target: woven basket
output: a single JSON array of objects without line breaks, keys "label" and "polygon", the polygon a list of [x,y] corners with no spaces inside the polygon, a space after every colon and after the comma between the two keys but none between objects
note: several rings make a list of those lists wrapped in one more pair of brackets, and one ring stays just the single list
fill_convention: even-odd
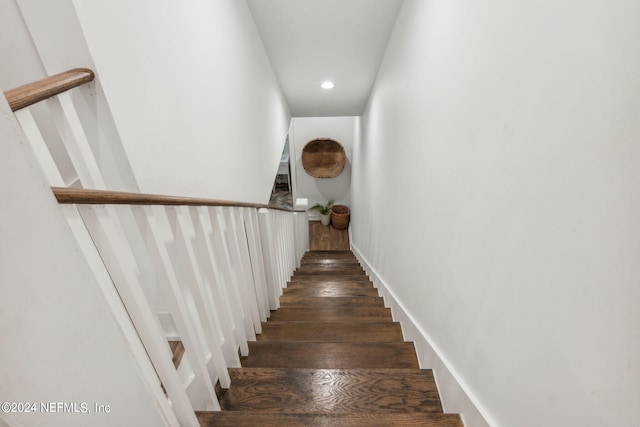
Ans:
[{"label": "woven basket", "polygon": [[348,227],[350,219],[350,210],[347,206],[343,205],[334,205],[331,209],[331,223],[335,229],[345,229]]},{"label": "woven basket", "polygon": [[311,176],[317,178],[333,178],[341,174],[344,168],[346,155],[344,148],[340,143],[332,139],[324,138],[318,138],[307,143],[302,150],[301,161],[304,170]]}]

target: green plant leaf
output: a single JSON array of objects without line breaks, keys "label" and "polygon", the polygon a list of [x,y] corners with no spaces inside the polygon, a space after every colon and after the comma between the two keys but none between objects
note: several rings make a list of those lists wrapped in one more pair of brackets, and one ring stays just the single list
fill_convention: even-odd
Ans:
[{"label": "green plant leaf", "polygon": [[323,205],[319,203],[316,204],[307,210],[311,211],[316,210],[320,212],[322,215],[326,215],[330,213],[331,211],[331,206],[333,205],[334,201],[335,200],[331,200],[325,205]]}]

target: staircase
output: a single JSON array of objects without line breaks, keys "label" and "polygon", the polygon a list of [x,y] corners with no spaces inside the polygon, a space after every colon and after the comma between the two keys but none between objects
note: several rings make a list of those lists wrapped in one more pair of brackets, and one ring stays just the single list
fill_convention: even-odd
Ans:
[{"label": "staircase", "polygon": [[273,313],[256,341],[249,344],[249,356],[242,358],[242,368],[229,369],[232,383],[230,389],[220,391],[221,412],[201,412],[197,414],[201,426],[413,426],[463,427],[458,414],[444,414],[432,372],[419,368],[413,344],[404,341],[400,325],[392,321],[390,310],[386,307],[351,251],[308,251],[280,300],[281,308]]}]

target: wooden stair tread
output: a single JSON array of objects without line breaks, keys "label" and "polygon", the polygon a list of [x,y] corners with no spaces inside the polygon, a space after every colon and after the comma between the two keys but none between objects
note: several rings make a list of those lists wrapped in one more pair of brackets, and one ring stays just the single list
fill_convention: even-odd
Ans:
[{"label": "wooden stair tread", "polygon": [[337,253],[328,254],[325,256],[314,254],[307,253],[301,260],[301,263],[305,262],[322,261],[326,263],[346,261],[359,263],[358,259],[352,254],[346,253],[347,254]]},{"label": "wooden stair tread", "polygon": [[333,307],[319,308],[315,307],[295,308],[288,308],[284,307],[271,313],[269,321],[309,321],[321,319],[329,321],[339,321],[337,320],[350,321],[385,320],[391,321],[391,310],[381,306],[379,307]]},{"label": "wooden stair tread", "polygon": [[441,413],[442,409],[432,372],[428,370],[410,369],[287,369],[265,368],[230,368],[229,372],[233,386],[225,393],[220,402],[222,410],[229,410],[301,413],[318,412],[343,413],[362,412],[368,413],[375,412],[391,413],[414,412],[428,412]]},{"label": "wooden stair tread", "polygon": [[299,270],[312,270],[317,269],[321,270],[328,269],[347,269],[362,270],[362,267],[357,260],[353,259],[337,259],[333,260],[321,259],[305,259],[301,260]]},{"label": "wooden stair tread", "polygon": [[348,287],[332,287],[327,286],[323,287],[295,287],[285,288],[283,292],[283,296],[298,296],[321,297],[379,297],[378,292],[376,288]]},{"label": "wooden stair tread", "polygon": [[413,343],[407,342],[381,343],[352,343],[316,342],[250,342],[249,347],[249,355],[241,359],[242,367],[295,368],[338,369],[349,369],[364,368],[369,369],[382,368],[415,369],[419,367]]},{"label": "wooden stair tread", "polygon": [[339,254],[335,253],[327,256],[313,255],[306,254],[301,260],[301,264],[304,263],[322,262],[328,264],[334,262],[354,262],[359,264],[359,260],[355,256],[347,254]]},{"label": "wooden stair tread", "polygon": [[271,341],[325,342],[392,342],[396,341],[403,342],[403,337],[400,324],[386,321],[368,321],[364,322],[352,321],[310,321],[298,322],[294,321],[282,322],[273,322],[262,323],[262,333],[256,337],[258,342]]},{"label": "wooden stair tread", "polygon": [[339,268],[317,267],[302,267],[294,272],[294,276],[317,275],[330,275],[334,276],[347,275],[352,275],[356,276],[359,275],[366,276],[365,272],[360,267],[356,268]]},{"label": "wooden stair tread", "polygon": [[306,272],[295,272],[288,281],[291,282],[311,282],[326,281],[343,282],[341,281],[350,282],[371,282],[370,278],[363,272],[349,271],[342,269],[335,269],[333,270],[329,270],[319,273],[311,273],[307,270]]},{"label": "wooden stair tread", "polygon": [[306,283],[329,282],[365,283],[368,283],[372,285],[372,283],[368,276],[364,275],[335,275],[328,274],[324,275],[293,275],[289,282]]},{"label": "wooden stair tread", "polygon": [[355,266],[359,267],[362,265],[355,259],[347,259],[349,258],[341,259],[330,259],[309,258],[301,260],[301,266]]},{"label": "wooden stair tread", "polygon": [[325,287],[329,288],[333,287],[338,288],[351,288],[374,289],[372,282],[368,280],[347,280],[343,281],[335,280],[302,280],[296,279],[287,283],[287,287],[284,289],[307,288],[321,288]]},{"label": "wooden stair tread", "polygon": [[317,308],[340,307],[384,307],[384,300],[380,297],[319,297],[297,296],[289,296],[285,295],[280,298],[281,307],[287,307],[291,308],[296,307],[313,307]]},{"label": "wooden stair tread", "polygon": [[336,250],[327,249],[323,250],[314,250],[305,252],[305,257],[310,256],[316,256],[333,255],[337,254],[339,255],[343,254],[344,255],[348,255],[354,257],[353,253],[349,250],[345,249],[346,250]]},{"label": "wooden stair tread", "polygon": [[356,262],[360,262],[353,254],[348,252],[350,251],[345,251],[345,253],[336,253],[332,254],[328,253],[323,255],[321,255],[310,252],[305,253],[305,256],[302,257],[301,262],[304,261],[334,262],[335,261],[339,262],[344,261]]},{"label": "wooden stair tread", "polygon": [[302,413],[267,413],[243,411],[227,411],[225,412],[198,412],[197,416],[201,427],[300,427],[304,426],[311,427],[369,427],[373,426],[380,427],[409,427],[413,426],[432,427],[464,427],[459,415],[455,414],[425,413],[411,413],[407,414],[393,413],[354,413],[348,414]]}]

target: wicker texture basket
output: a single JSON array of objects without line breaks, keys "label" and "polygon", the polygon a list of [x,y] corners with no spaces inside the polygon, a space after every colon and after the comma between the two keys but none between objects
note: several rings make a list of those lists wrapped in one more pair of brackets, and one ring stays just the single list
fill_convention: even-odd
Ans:
[{"label": "wicker texture basket", "polygon": [[331,209],[331,223],[335,229],[345,229],[348,227],[350,219],[350,210],[347,206],[343,205],[334,205]]},{"label": "wicker texture basket", "polygon": [[306,144],[302,151],[301,159],[302,165],[307,174],[316,178],[332,178],[341,174],[344,168],[346,155],[344,148],[339,142],[331,139],[324,139],[320,138],[311,141]]}]

